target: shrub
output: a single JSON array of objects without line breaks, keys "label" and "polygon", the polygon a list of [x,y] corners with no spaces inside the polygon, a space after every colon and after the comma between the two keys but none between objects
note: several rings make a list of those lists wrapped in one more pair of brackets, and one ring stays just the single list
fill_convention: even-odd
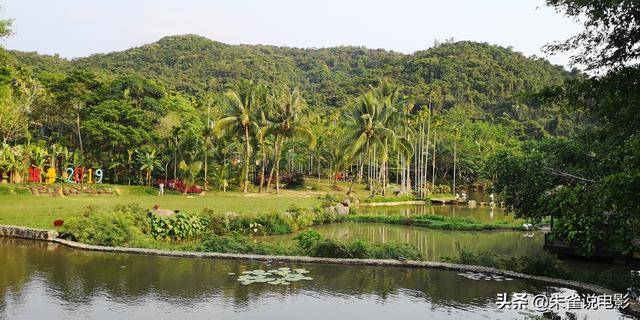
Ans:
[{"label": "shrub", "polygon": [[280,180],[283,184],[285,184],[287,189],[295,189],[302,188],[304,185],[304,178],[302,174],[300,173],[290,173],[283,175]]},{"label": "shrub", "polygon": [[203,214],[208,231],[209,230],[216,235],[224,235],[230,233],[230,222],[228,217],[224,214],[220,213],[216,213],[209,209],[204,209]]},{"label": "shrub", "polygon": [[564,263],[555,256],[547,253],[542,253],[534,255],[519,257],[512,257],[500,255],[487,251],[474,252],[461,248],[457,245],[458,257],[442,257],[441,260],[461,264],[477,265],[514,271],[534,275],[564,278],[570,278],[571,275]]},{"label": "shrub", "polygon": [[285,211],[290,214],[294,217],[294,218],[300,215],[308,212],[308,209],[305,207],[300,206],[293,204],[291,204],[289,208]]},{"label": "shrub", "polygon": [[337,213],[333,210],[326,209],[324,208],[320,208],[322,209],[317,209],[316,212],[314,219],[314,224],[319,224],[332,223],[338,220],[338,218]]},{"label": "shrub", "polygon": [[200,244],[198,248],[199,251],[216,252],[229,253],[253,253],[253,247],[248,237],[242,236],[238,234],[234,234],[233,236],[228,236],[210,235],[204,238]]},{"label": "shrub", "polygon": [[329,239],[320,239],[316,244],[311,250],[310,255],[319,257],[336,258],[353,258],[347,247],[343,242],[337,240]]},{"label": "shrub", "polygon": [[366,259],[372,257],[372,251],[374,251],[369,244],[361,240],[358,239],[349,243],[347,246],[347,250],[351,258]]},{"label": "shrub", "polygon": [[400,196],[377,196],[371,197],[364,199],[365,204],[366,203],[376,203],[395,202],[399,202],[412,201],[416,198],[412,195],[402,195]]},{"label": "shrub", "polygon": [[114,246],[123,246],[128,245],[140,238],[151,229],[150,227],[146,211],[137,205],[127,205],[123,206],[117,206],[112,212],[105,212],[97,211],[90,207],[80,216],[70,218],[63,227],[63,233],[66,233],[68,237],[76,241],[93,245]]},{"label": "shrub", "polygon": [[269,235],[280,234],[285,234],[293,232],[295,221],[291,215],[287,213],[282,214],[274,213],[269,213],[265,214],[261,214],[257,216],[257,220],[258,224],[262,227],[263,234]]},{"label": "shrub", "polygon": [[322,238],[322,236],[317,232],[313,230],[309,230],[307,231],[301,232],[293,238],[293,239],[297,241],[297,245],[304,250],[308,251],[309,250],[315,246]]},{"label": "shrub", "polygon": [[331,194],[325,194],[324,196],[320,197],[317,198],[320,200],[321,200],[320,208],[324,208],[333,206],[339,202],[338,198],[335,195]]},{"label": "shrub", "polygon": [[197,251],[227,253],[250,254],[277,255],[297,255],[299,252],[293,246],[282,243],[268,243],[254,242],[247,236],[236,233],[229,236],[209,235],[204,238],[196,248]]},{"label": "shrub", "polygon": [[393,259],[422,260],[423,256],[419,249],[414,246],[408,244],[400,243],[387,243],[383,244],[377,244],[373,245],[371,252],[369,254],[369,258],[380,259]]},{"label": "shrub", "polygon": [[316,216],[314,213],[310,212],[306,212],[301,214],[296,217],[296,224],[298,229],[302,229],[307,228],[314,225]]},{"label": "shrub", "polygon": [[157,239],[168,239],[175,240],[186,239],[201,235],[207,230],[207,219],[197,214],[191,213],[179,212],[177,214],[165,217],[161,217],[150,213],[151,227],[151,235]]}]

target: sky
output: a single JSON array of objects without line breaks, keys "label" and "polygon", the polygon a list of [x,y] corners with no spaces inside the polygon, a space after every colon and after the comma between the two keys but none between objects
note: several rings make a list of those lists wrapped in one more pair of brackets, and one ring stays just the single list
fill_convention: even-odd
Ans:
[{"label": "sky", "polygon": [[529,56],[534,55],[547,58],[553,63],[568,66],[569,58],[567,54],[548,56],[541,49],[547,43],[563,40],[579,32],[581,25],[545,6],[543,0],[324,0],[311,1],[295,0],[173,0],[0,0],[0,17],[14,19],[14,35],[1,43],[5,48],[59,55],[68,58],[87,56],[91,54],[118,51],[154,42],[165,36],[180,34],[196,34],[228,44],[259,44],[298,47],[326,47],[344,45],[364,46],[409,53],[431,47],[436,39],[472,40],[510,47]]}]

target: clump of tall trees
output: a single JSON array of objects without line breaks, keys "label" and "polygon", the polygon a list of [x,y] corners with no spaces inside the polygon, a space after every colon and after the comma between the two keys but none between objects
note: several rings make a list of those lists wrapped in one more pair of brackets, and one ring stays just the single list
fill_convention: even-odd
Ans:
[{"label": "clump of tall trees", "polygon": [[640,165],[640,67],[638,63],[640,36],[640,4],[634,1],[595,1],[547,0],[548,4],[567,15],[584,19],[584,31],[564,42],[550,45],[551,51],[576,50],[582,54],[574,56],[574,61],[581,63],[591,70],[593,76],[575,79],[560,86],[549,87],[539,95],[543,102],[583,114],[587,124],[568,137],[548,138],[527,143],[522,148],[499,152],[491,161],[496,180],[496,187],[505,197],[506,204],[518,216],[539,220],[550,215],[553,220],[553,236],[578,248],[581,254],[588,256],[598,249],[612,249],[628,254],[638,250],[637,242],[640,237]]}]

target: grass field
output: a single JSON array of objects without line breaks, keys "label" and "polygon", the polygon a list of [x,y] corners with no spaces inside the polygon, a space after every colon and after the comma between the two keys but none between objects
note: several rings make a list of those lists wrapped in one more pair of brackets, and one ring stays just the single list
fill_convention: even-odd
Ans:
[{"label": "grass field", "polygon": [[[207,192],[204,196],[196,195],[186,196],[175,192],[165,191],[165,195],[161,197],[157,195],[157,189],[148,187],[111,185],[120,191],[120,195],[101,195],[97,196],[83,195],[74,195],[63,197],[41,196],[32,195],[25,185],[15,184],[0,184],[0,225],[14,225],[41,228],[52,228],[53,221],[57,219],[65,220],[74,215],[80,214],[89,206],[107,209],[112,208],[117,205],[135,203],[150,209],[154,204],[158,204],[161,208],[185,211],[208,208],[221,212],[231,211],[240,213],[251,212],[282,212],[294,204],[298,206],[311,207],[320,203],[319,198],[328,193],[337,194],[345,194],[348,187],[348,183],[340,183],[340,191],[333,190],[328,180],[308,179],[307,186],[314,186],[315,190],[304,189],[300,190],[282,190],[281,194],[277,195],[273,192],[267,193],[244,193],[233,191],[224,193],[219,191]],[[362,185],[357,185],[355,189],[357,195],[363,196],[367,194]]]}]

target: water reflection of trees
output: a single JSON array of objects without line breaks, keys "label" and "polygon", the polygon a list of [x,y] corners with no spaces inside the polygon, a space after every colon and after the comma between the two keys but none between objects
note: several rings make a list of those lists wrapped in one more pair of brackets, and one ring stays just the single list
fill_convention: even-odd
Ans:
[{"label": "water reflection of trees", "polygon": [[417,204],[413,205],[389,206],[378,206],[362,207],[358,208],[358,212],[362,214],[397,215],[409,216],[414,215],[438,215],[451,217],[468,218],[472,218],[482,222],[515,221],[513,215],[507,215],[503,209],[499,207],[479,206],[473,207],[449,205],[434,205]]},{"label": "water reflection of trees", "polygon": [[[442,256],[457,256],[457,246],[473,251],[487,250],[499,254],[517,256],[532,255],[543,251],[543,238],[541,234],[537,234],[532,238],[523,237],[523,233],[514,231],[485,231],[479,232],[438,230],[400,225],[392,225],[376,223],[341,223],[312,227],[327,238],[346,240],[362,239],[369,242],[382,243],[397,242],[410,244],[418,248],[423,254],[426,260],[439,261]],[[291,241],[292,235],[278,235],[274,236],[263,237],[261,241]]]},{"label": "water reflection of trees", "polygon": [[[47,292],[55,291],[56,296],[65,301],[81,304],[88,304],[97,296],[106,293],[112,300],[131,305],[150,296],[166,301],[189,305],[216,298],[220,299],[221,303],[240,309],[250,308],[252,303],[262,298],[269,299],[291,295],[303,294],[313,296],[351,297],[366,298],[372,295],[385,302],[389,296],[400,294],[444,306],[493,303],[498,292],[537,292],[548,289],[544,286],[522,281],[496,282],[469,280],[452,271],[351,266],[276,264],[272,266],[259,263],[219,260],[186,259],[102,253],[74,250],[41,242],[5,239],[0,239],[0,256],[3,266],[0,276],[0,303],[5,303],[6,296],[24,291],[25,285],[37,275],[44,280]],[[313,281],[294,283],[289,286],[275,286],[264,284],[241,285],[231,273],[239,274],[246,270],[276,268],[281,266],[302,267],[310,270]]]}]

